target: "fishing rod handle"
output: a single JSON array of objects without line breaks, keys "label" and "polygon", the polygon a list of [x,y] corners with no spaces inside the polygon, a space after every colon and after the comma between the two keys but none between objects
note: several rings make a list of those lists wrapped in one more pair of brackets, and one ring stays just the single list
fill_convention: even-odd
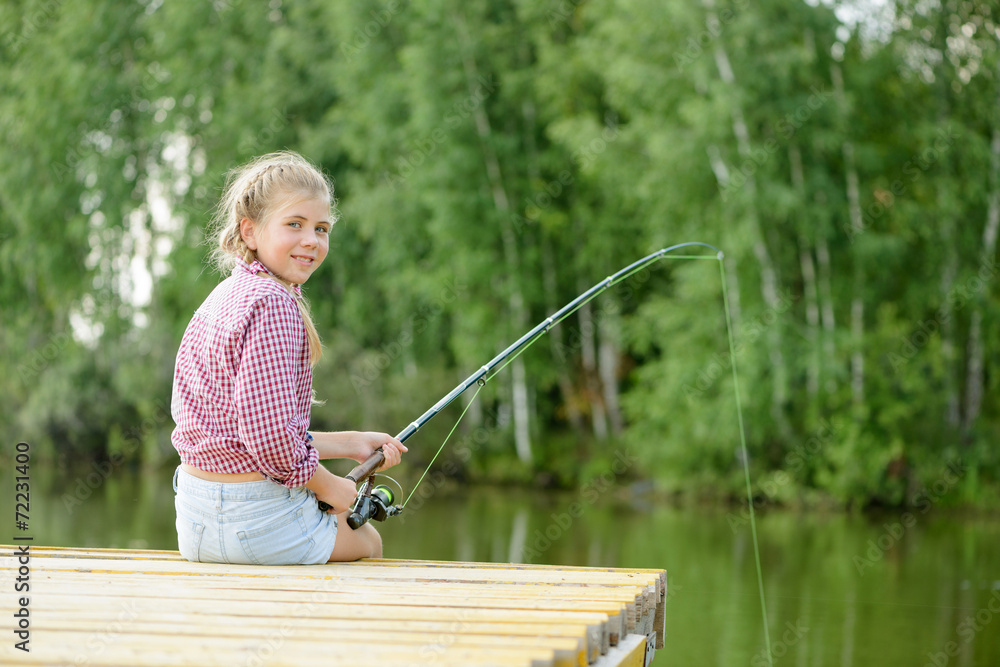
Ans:
[{"label": "fishing rod handle", "polygon": [[[360,482],[371,474],[385,461],[384,450],[380,447],[373,452],[366,460],[354,468],[345,477],[356,483]],[[404,441],[417,430],[418,424],[414,423],[396,437],[402,442]]]},{"label": "fishing rod handle", "polygon": [[[380,448],[376,450],[363,462],[350,471],[345,477],[355,483],[368,477],[385,459],[383,450]],[[319,509],[323,512],[327,512],[333,507],[320,499],[318,503]]]},{"label": "fishing rod handle", "polygon": [[[350,471],[345,477],[356,484],[371,475],[385,460],[383,449],[381,447],[376,450],[363,462]],[[320,500],[318,504],[321,511],[325,512],[331,509],[331,505]]]},{"label": "fishing rod handle", "polygon": [[382,448],[376,450],[363,462],[350,471],[345,477],[356,483],[366,478],[384,462],[385,458]]},{"label": "fishing rod handle", "polygon": [[[345,477],[355,483],[368,477],[385,459],[383,450],[380,448],[376,450],[363,462],[350,471]],[[327,503],[321,500],[317,502],[321,511],[326,512],[333,508]]]}]

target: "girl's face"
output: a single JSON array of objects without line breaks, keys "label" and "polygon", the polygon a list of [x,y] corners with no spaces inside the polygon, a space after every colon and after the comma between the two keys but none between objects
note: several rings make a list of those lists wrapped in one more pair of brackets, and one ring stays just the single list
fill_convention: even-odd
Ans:
[{"label": "girl's face", "polygon": [[250,249],[256,251],[257,257],[272,273],[293,284],[303,284],[320,265],[326,257],[329,247],[329,235],[332,225],[329,221],[329,203],[322,199],[293,200],[277,209],[261,226],[245,218],[241,222],[241,234]]}]

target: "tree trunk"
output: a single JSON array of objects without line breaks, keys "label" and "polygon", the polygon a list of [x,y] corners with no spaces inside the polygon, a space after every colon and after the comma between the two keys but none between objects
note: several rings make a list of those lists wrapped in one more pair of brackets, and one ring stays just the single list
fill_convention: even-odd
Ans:
[{"label": "tree trunk", "polygon": [[592,427],[597,440],[605,440],[608,436],[608,423],[599,380],[595,348],[595,325],[590,303],[586,302],[577,311],[580,323],[581,358],[583,366],[584,378],[587,387],[588,401],[591,407]]},{"label": "tree trunk", "polygon": [[530,409],[525,367],[522,358],[518,357],[512,364],[512,396],[514,411],[514,430],[516,451],[520,461],[525,464],[532,464],[532,455],[530,433]]},{"label": "tree trunk", "polygon": [[598,353],[598,363],[603,399],[611,429],[611,433],[616,436],[620,436],[624,429],[624,425],[619,403],[618,380],[619,342],[619,326],[617,314],[606,314],[598,323],[599,344]]},{"label": "tree trunk", "polygon": [[[821,235],[816,240],[816,250],[818,269],[818,283],[820,303],[820,310],[823,332],[823,369],[827,368],[835,359],[836,350],[835,335],[835,314],[833,303],[831,280],[831,260],[826,238]],[[831,395],[836,389],[836,381],[831,373],[822,370],[822,375],[827,377],[825,391]]]},{"label": "tree trunk", "polygon": [[[856,260],[853,290],[854,294],[851,304],[851,336],[852,342],[851,365],[851,379],[852,401],[855,407],[861,407],[864,403],[864,365],[863,346],[864,324],[864,304],[861,296],[864,285],[860,262]],[[845,163],[849,214],[852,226],[856,230],[863,229],[863,220],[860,202],[859,181],[854,158],[853,144],[849,141],[845,141],[842,148]],[[842,85],[838,90],[842,95]]]},{"label": "tree trunk", "polygon": [[[559,364],[557,380],[568,420],[575,433],[583,435],[583,417],[580,411],[576,397],[576,392],[568,370],[573,359],[566,359],[563,332],[563,327],[555,326],[548,331],[549,342],[553,357]],[[542,274],[546,297],[546,309],[548,313],[556,312],[557,306],[554,301],[554,295],[558,293],[557,288],[555,270],[555,262],[550,244],[546,234],[541,232]]]},{"label": "tree trunk", "polygon": [[[864,279],[860,260],[855,261],[853,293],[851,305],[851,334],[852,338],[851,375],[852,402],[856,408],[863,406],[864,402],[864,303],[862,298]],[[845,140],[842,146],[842,150],[845,166],[849,216],[852,228],[857,234],[865,228],[860,201],[859,180],[854,155],[854,148],[851,141]],[[838,101],[843,109],[845,105],[843,78],[840,67],[835,64],[832,68],[832,77]]]},{"label": "tree trunk", "polygon": [[515,513],[513,521],[509,545],[507,561],[511,563],[522,563],[526,552],[529,520],[527,509],[522,507]]},{"label": "tree trunk", "polygon": [[[576,434],[583,435],[583,419],[576,400],[574,388],[569,372],[571,360],[563,359],[563,328],[558,326],[549,330],[547,335],[553,359],[560,362],[557,366],[557,382],[568,422]],[[542,228],[539,232],[539,241],[542,258],[542,277],[544,289],[546,313],[553,313],[561,305],[556,302],[558,290],[554,256],[548,234]],[[528,162],[531,182],[542,182],[534,136],[536,113],[533,102],[529,100],[523,103],[522,109],[525,120],[524,138],[530,158]]]},{"label": "tree trunk", "polygon": [[[776,313],[783,310],[778,292],[778,275],[762,232],[756,210],[756,183],[752,173],[746,179],[745,187],[748,193],[746,212],[746,218],[750,226],[753,251],[761,271],[761,292],[766,307]],[[766,333],[772,377],[771,413],[782,436],[787,439],[792,438],[792,431],[784,412],[787,399],[788,372],[782,349],[782,339],[778,322],[768,328]],[[748,129],[739,105],[734,105],[732,110],[733,130],[737,140],[737,147],[740,155],[748,159],[752,153]],[[735,78],[727,54],[718,39],[714,55],[718,71],[725,84],[735,87]],[[712,2],[707,0],[710,20],[718,20],[711,8]],[[713,167],[718,175],[718,167]]]},{"label": "tree trunk", "polygon": [[[943,243],[947,249],[947,258],[941,280],[942,306],[948,314],[941,323],[941,340],[944,369],[944,384],[946,411],[945,415],[947,424],[952,427],[958,427],[961,423],[958,389],[956,385],[956,353],[954,319],[951,315],[953,310],[948,302],[948,296],[952,289],[958,272],[958,254],[954,244],[954,221],[942,207],[940,209],[945,217]],[[943,198],[939,192],[939,202]]]},{"label": "tree trunk", "polygon": [[[729,286],[730,319],[735,339],[740,335],[741,313],[738,276],[735,270],[734,261],[723,261],[727,285]],[[709,144],[706,148],[710,165],[722,190],[727,190],[730,185],[730,177],[728,168],[717,146]]]},{"label": "tree trunk", "polygon": [[[516,237],[511,218],[511,208],[504,184],[499,161],[493,146],[491,126],[483,105],[479,104],[473,109],[473,117],[483,150],[483,157],[493,200],[499,216],[508,284],[508,301],[512,320],[519,336],[527,327],[527,315],[519,279],[520,271],[520,259]],[[532,463],[532,451],[530,437],[530,410],[523,357],[517,356],[512,363],[512,398],[515,442],[518,458],[525,464]],[[463,62],[470,96],[477,94],[475,84],[478,79],[477,69],[469,50],[470,43],[464,24],[457,19],[458,31],[464,45]]]},{"label": "tree trunk", "polygon": [[[807,369],[807,394],[813,406],[817,407],[817,399],[820,381],[821,358],[819,343],[819,316],[818,295],[815,266],[810,248],[810,243],[804,232],[799,233],[799,254],[806,308],[806,337],[810,347]],[[802,211],[806,210],[806,196],[801,153],[797,145],[793,143],[789,148],[789,159],[791,167],[791,179],[802,205]],[[805,229],[804,219],[800,224],[800,228]]]},{"label": "tree trunk", "polygon": [[810,348],[808,352],[809,359],[807,367],[807,393],[812,403],[816,405],[820,385],[822,362],[820,343],[818,294],[815,265],[813,259],[808,240],[804,236],[800,236],[799,243],[800,266],[803,278],[803,289],[806,301],[806,338]]},{"label": "tree trunk", "polygon": [[724,267],[728,288],[728,292],[730,308],[730,319],[732,324],[734,337],[739,336],[741,329],[741,317],[740,286],[738,274],[735,268],[735,261],[724,261]]},{"label": "tree trunk", "polygon": [[[962,428],[967,432],[972,428],[980,413],[984,392],[982,328],[982,303],[976,300],[971,317],[968,347],[968,358],[966,384],[966,402]],[[990,186],[989,203],[982,244],[983,258],[979,268],[992,277],[994,271],[998,229],[1000,225],[1000,127],[994,127],[992,135],[989,182]]]},{"label": "tree trunk", "polygon": [[[862,407],[864,402],[864,303],[860,296],[856,296],[852,299],[851,314],[852,350],[851,365],[852,381],[851,385],[852,391],[852,401],[855,407]],[[855,294],[859,292],[862,282],[858,277],[861,273],[857,271],[855,282]]]}]

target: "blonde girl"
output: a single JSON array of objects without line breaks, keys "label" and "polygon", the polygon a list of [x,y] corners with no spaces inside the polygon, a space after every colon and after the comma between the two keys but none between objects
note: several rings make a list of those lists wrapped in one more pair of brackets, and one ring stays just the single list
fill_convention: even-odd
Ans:
[{"label": "blonde girl", "polygon": [[[344,458],[362,462],[377,448],[384,448],[386,468],[398,463],[405,445],[382,432],[309,432],[313,366],[321,356],[321,344],[300,288],[325,259],[335,216],[332,184],[316,167],[294,152],[279,152],[263,156],[231,172],[212,227],[219,241],[213,257],[224,274],[229,273],[195,313],[184,334],[177,355],[172,393],[173,443],[181,459],[174,480],[179,551],[188,561],[267,564],[310,564],[382,556],[381,538],[369,523],[354,531],[337,520],[355,499],[355,483],[335,475],[319,464],[319,459]],[[318,508],[320,499],[334,508],[325,513]]]}]

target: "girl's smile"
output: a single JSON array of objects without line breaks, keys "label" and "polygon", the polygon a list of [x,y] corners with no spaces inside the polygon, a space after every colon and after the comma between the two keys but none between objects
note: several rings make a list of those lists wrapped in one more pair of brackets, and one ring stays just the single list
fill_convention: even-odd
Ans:
[{"label": "girl's smile", "polygon": [[327,255],[329,247],[329,235],[332,225],[329,221],[329,203],[321,199],[306,199],[291,202],[279,208],[260,226],[245,218],[241,222],[241,232],[248,247],[256,252],[257,258],[275,275],[293,284],[303,284],[321,264]]}]

